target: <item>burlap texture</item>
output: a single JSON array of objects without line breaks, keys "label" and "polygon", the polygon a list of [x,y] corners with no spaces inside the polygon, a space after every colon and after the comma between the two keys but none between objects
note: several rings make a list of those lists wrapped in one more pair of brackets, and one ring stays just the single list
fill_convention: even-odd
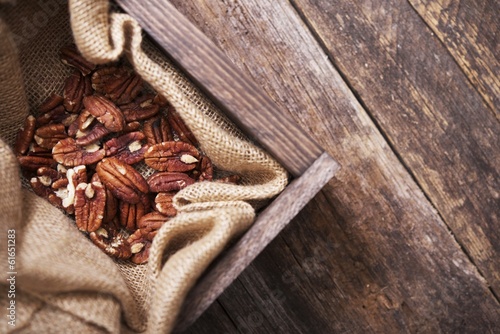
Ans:
[{"label": "burlap texture", "polygon": [[[48,333],[69,332],[144,332],[157,333],[171,330],[186,294],[209,264],[223,249],[231,239],[245,231],[254,220],[254,204],[275,196],[286,186],[287,172],[265,152],[251,143],[148,41],[142,41],[142,31],[129,15],[117,13],[110,14],[108,0],[74,0],[69,2],[70,22],[66,3],[60,0],[37,2],[19,2],[11,7],[3,6],[3,15],[11,31],[0,21],[0,78],[4,84],[0,85],[0,137],[10,146],[29,109],[33,112],[50,93],[61,91],[62,83],[71,71],[59,62],[58,49],[74,39],[82,54],[93,62],[101,64],[116,60],[125,54],[136,70],[152,87],[166,97],[177,110],[198,139],[204,151],[218,168],[243,175],[243,186],[205,182],[197,183],[179,192],[173,201],[180,213],[161,228],[152,246],[149,264],[140,266],[114,261],[105,255],[74,227],[74,222],[44,200],[21,188],[21,182],[15,157],[5,143],[0,141],[0,183],[0,208],[2,245],[8,228],[16,230],[17,277],[16,282],[17,321],[15,329],[1,321],[0,331]],[[3,248],[0,268],[5,274],[6,256]],[[2,309],[6,301],[6,293],[1,293]]]}]

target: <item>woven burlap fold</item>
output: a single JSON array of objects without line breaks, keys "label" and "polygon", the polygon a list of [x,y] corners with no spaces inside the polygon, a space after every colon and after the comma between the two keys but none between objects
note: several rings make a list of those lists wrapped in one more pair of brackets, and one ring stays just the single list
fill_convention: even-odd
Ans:
[{"label": "woven burlap fold", "polygon": [[[255,219],[255,205],[278,194],[287,184],[287,173],[273,158],[250,142],[150,42],[142,40],[142,32],[136,21],[126,14],[110,13],[108,0],[69,0],[69,20],[67,4],[60,0],[35,2],[18,2],[1,8],[10,30],[0,21],[0,117],[0,169],[0,208],[2,245],[7,238],[7,229],[16,230],[16,328],[1,321],[0,332],[12,331],[46,333],[141,332],[158,333],[171,331],[185,296],[212,260],[221,252],[231,239],[245,231]],[[240,174],[243,180],[242,186],[205,182],[196,183],[179,192],[173,200],[180,214],[163,225],[153,243],[148,265],[135,265],[111,260],[77,230],[73,221],[47,202],[20,186],[28,184],[19,174],[17,162],[9,147],[13,144],[15,133],[30,110],[34,112],[39,104],[52,92],[60,92],[64,79],[71,71],[58,60],[58,50],[73,39],[86,59],[101,64],[112,62],[124,55],[143,78],[173,105],[200,142],[201,148],[212,160],[218,169]],[[7,253],[2,248],[0,268],[6,274]],[[0,296],[3,310],[9,301],[3,292]]]}]

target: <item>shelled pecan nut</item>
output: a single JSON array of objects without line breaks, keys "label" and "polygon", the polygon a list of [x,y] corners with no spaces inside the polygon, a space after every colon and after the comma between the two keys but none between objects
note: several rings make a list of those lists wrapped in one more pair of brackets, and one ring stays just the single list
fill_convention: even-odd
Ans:
[{"label": "shelled pecan nut", "polygon": [[65,126],[60,123],[55,124],[48,124],[36,129],[34,137],[36,143],[43,148],[52,149],[59,141],[68,137],[66,131]]},{"label": "shelled pecan nut", "polygon": [[64,99],[64,105],[65,109],[69,112],[76,113],[80,111],[82,106],[82,101],[84,97],[92,94],[92,90],[90,78],[77,71],[67,78],[64,87],[63,95]]},{"label": "shelled pecan nut", "polygon": [[157,144],[164,142],[173,141],[173,136],[169,125],[167,119],[163,116],[159,116],[150,119],[144,122],[143,131],[147,139],[148,144],[152,145]]},{"label": "shelled pecan nut", "polygon": [[193,146],[187,143],[183,142],[169,141],[171,142],[165,142],[153,145],[144,154],[145,163],[149,166],[159,171],[182,172],[190,171],[195,168],[200,156],[198,150]]},{"label": "shelled pecan nut", "polygon": [[53,205],[59,208],[63,208],[61,198],[59,198],[51,187],[51,181],[49,182],[50,178],[45,176],[37,176],[39,177],[34,177],[30,179],[30,184],[35,194],[46,199]]},{"label": "shelled pecan nut", "polygon": [[130,245],[132,256],[130,260],[136,264],[142,264],[147,262],[149,257],[149,252],[152,242],[146,239],[142,234],[141,230],[137,229],[132,235],[130,235],[127,241]]},{"label": "shelled pecan nut", "polygon": [[143,160],[144,154],[148,148],[148,146],[141,143],[145,136],[142,132],[132,132],[121,136],[113,138],[109,140],[104,144],[104,148],[106,152],[106,156],[113,156],[118,159],[128,164],[133,164]]},{"label": "shelled pecan nut", "polygon": [[121,109],[124,115],[126,122],[130,122],[134,121],[145,120],[150,118],[156,115],[159,111],[160,107],[156,104],[153,103],[154,95],[150,94],[146,94],[142,96],[139,96],[131,102],[127,104],[120,105],[120,109]]},{"label": "shelled pecan nut", "polygon": [[76,144],[80,146],[86,146],[97,142],[103,138],[112,132],[102,124],[97,122],[89,129],[84,132],[78,131],[76,134]]},{"label": "shelled pecan nut", "polygon": [[213,179],[213,166],[211,160],[207,156],[203,156],[200,161],[199,168],[200,176],[199,174],[198,181],[212,181]]},{"label": "shelled pecan nut", "polygon": [[35,156],[29,155],[27,156],[18,156],[17,158],[19,163],[21,167],[27,170],[34,171],[35,171],[41,167],[55,167],[57,164],[55,160],[51,158],[39,156]]},{"label": "shelled pecan nut", "polygon": [[35,116],[29,115],[25,120],[23,127],[18,132],[15,144],[14,151],[18,154],[25,154],[29,148],[32,141],[34,137],[35,131],[36,121]]},{"label": "shelled pecan nut", "polygon": [[125,125],[125,122],[123,114],[115,104],[111,101],[102,96],[87,96],[83,98],[83,103],[86,109],[101,123],[108,129],[113,132],[117,132],[122,131]]},{"label": "shelled pecan nut", "polygon": [[114,102],[119,105],[130,103],[139,94],[143,87],[143,81],[138,75],[123,67],[104,67],[97,70],[92,76],[92,86],[95,91],[105,96]]},{"label": "shelled pecan nut", "polygon": [[194,135],[184,122],[173,106],[169,106],[167,113],[167,118],[172,128],[176,133],[181,141],[189,143],[194,146],[198,147],[200,145]]},{"label": "shelled pecan nut", "polygon": [[141,231],[141,235],[147,240],[152,241],[157,232],[163,224],[171,218],[165,216],[160,213],[156,212],[151,212],[141,217],[141,218],[137,223],[137,228]]},{"label": "shelled pecan nut", "polygon": [[89,62],[82,56],[78,52],[75,45],[68,45],[60,49],[60,57],[62,62],[66,65],[71,66],[76,68],[85,76],[91,73],[96,67],[96,65]]},{"label": "shelled pecan nut", "polygon": [[177,212],[173,204],[173,198],[176,194],[172,192],[166,193],[168,192],[161,192],[156,195],[155,200],[155,209],[162,214],[169,217],[172,217],[176,216]]},{"label": "shelled pecan nut", "polygon": [[[111,222],[115,217],[118,211],[118,201],[116,198],[109,189],[108,190],[103,183],[103,187],[105,188],[106,194],[106,202],[105,206],[104,215],[102,222],[105,223]],[[99,177],[97,173],[94,173],[91,179],[91,182],[99,182],[102,184]]]},{"label": "shelled pecan nut", "polygon": [[186,174],[177,172],[158,172],[151,175],[147,180],[151,192],[171,192],[180,190],[194,183],[196,181],[190,177]]},{"label": "shelled pecan nut", "polygon": [[133,121],[133,122],[126,123],[126,124],[123,130],[122,131],[123,133],[127,133],[137,131],[140,129],[141,125],[141,123],[137,121]]},{"label": "shelled pecan nut", "polygon": [[119,259],[128,259],[132,255],[130,245],[127,241],[127,237],[126,233],[122,232],[119,226],[119,224],[116,219],[106,224],[102,224],[100,228],[95,231],[90,233],[89,236],[93,243],[98,247],[104,252],[110,256]]},{"label": "shelled pecan nut", "polygon": [[105,150],[94,144],[87,146],[81,146],[77,145],[76,140],[72,138],[67,138],[60,141],[54,146],[52,151],[53,157],[57,162],[67,166],[89,165],[97,162],[104,158],[105,154]]},{"label": "shelled pecan nut", "polygon": [[120,213],[119,218],[121,226],[130,231],[135,231],[137,227],[136,225],[140,218],[146,214],[149,210],[149,201],[146,196],[143,196],[143,199],[139,202],[135,204],[132,204],[122,201],[119,202],[119,211]]},{"label": "shelled pecan nut", "polygon": [[100,182],[94,182],[90,183],[81,183],[76,187],[74,205],[76,224],[79,230],[86,232],[94,232],[101,226],[104,215],[106,200],[106,192],[103,186]]},{"label": "shelled pecan nut", "polygon": [[121,161],[113,157],[106,158],[97,164],[96,170],[101,180],[105,185],[113,194],[114,196],[123,201],[133,204],[140,202],[142,196],[149,191],[148,185],[143,176],[132,167]]}]

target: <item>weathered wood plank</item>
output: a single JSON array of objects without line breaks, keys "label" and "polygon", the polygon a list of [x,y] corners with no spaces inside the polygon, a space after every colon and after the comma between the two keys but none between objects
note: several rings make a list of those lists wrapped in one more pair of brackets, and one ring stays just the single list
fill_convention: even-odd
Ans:
[{"label": "weathered wood plank", "polygon": [[462,0],[458,1],[442,0],[408,0],[442,42],[483,97],[496,116],[500,121],[500,2],[496,0]]},{"label": "weathered wood plank", "polygon": [[332,57],[333,61],[350,83],[408,168],[415,177],[459,242],[470,256],[498,296],[500,292],[500,261],[493,260],[500,258],[500,231],[498,227],[500,198],[500,124],[482,98],[470,83],[457,64],[433,33],[423,22],[407,1],[402,0],[349,2],[312,0],[294,0],[295,5],[309,22]]},{"label": "weathered wood plank", "polygon": [[176,64],[187,73],[190,77],[234,123],[246,132],[248,136],[258,142],[270,153],[294,176],[301,176],[324,151],[286,114],[278,109],[276,105],[252,79],[237,69],[217,47],[167,1],[159,0],[152,0],[142,3],[129,0],[116,1],[126,10],[134,13],[134,16],[145,30],[154,38]]},{"label": "weathered wood plank", "polygon": [[[499,305],[476,269],[454,240],[442,220],[390,148],[365,111],[360,105],[288,1],[243,0],[237,1],[200,0],[187,2],[175,0],[174,4],[211,38],[239,68],[254,78],[280,106],[284,108],[326,148],[344,166],[336,179],[317,196],[288,228],[219,299],[240,332],[249,333],[295,332],[321,333],[330,332],[487,332],[500,325]],[[195,326],[210,334],[210,319],[205,318]],[[275,292],[281,292],[285,298],[273,298]],[[384,82],[370,83],[380,88]]]}]

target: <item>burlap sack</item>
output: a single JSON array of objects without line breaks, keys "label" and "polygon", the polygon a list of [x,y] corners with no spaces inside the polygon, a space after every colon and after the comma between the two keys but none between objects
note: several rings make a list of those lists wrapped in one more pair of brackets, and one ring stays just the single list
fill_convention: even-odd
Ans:
[{"label": "burlap sack", "polygon": [[[230,239],[244,232],[254,220],[255,205],[278,194],[287,184],[287,173],[276,161],[249,141],[148,41],[142,41],[141,29],[129,15],[118,13],[110,14],[108,0],[74,0],[69,2],[70,21],[68,15],[68,4],[60,0],[16,1],[10,5],[3,5],[0,21],[0,126],[0,190],[1,244],[6,243],[8,230],[16,230],[15,271],[15,328],[2,317],[0,332],[72,333],[139,332],[159,333],[171,331],[186,294],[209,264],[223,249]],[[59,62],[58,50],[73,39],[84,56],[93,62],[101,64],[116,60],[125,54],[136,70],[152,87],[166,97],[178,111],[200,142],[202,148],[218,168],[243,175],[243,186],[205,182],[197,183],[179,192],[173,201],[180,214],[163,226],[154,240],[148,265],[135,265],[111,260],[77,230],[73,221],[47,202],[31,193],[19,173],[16,159],[10,150],[17,131],[29,111],[34,112],[39,104],[52,92],[60,92],[64,79],[72,71]],[[8,271],[6,247],[1,247],[2,292],[0,296],[2,309],[6,310],[12,299],[6,294],[11,285],[5,284]]]}]

